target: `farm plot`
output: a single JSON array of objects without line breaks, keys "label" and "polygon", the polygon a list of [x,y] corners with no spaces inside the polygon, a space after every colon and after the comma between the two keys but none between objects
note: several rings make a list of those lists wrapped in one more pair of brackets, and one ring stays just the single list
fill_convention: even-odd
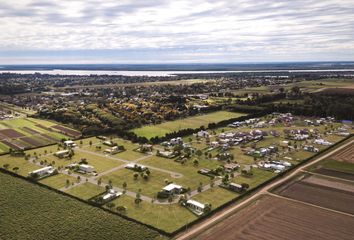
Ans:
[{"label": "farm plot", "polygon": [[276,192],[282,196],[313,204],[319,206],[347,213],[354,214],[354,208],[353,204],[354,198],[354,184],[346,184],[335,180],[327,181],[317,177],[311,176],[298,181],[293,182],[288,185],[280,187]]},{"label": "farm plot", "polygon": [[156,136],[161,137],[168,133],[169,133],[183,129],[191,128],[194,129],[203,126],[207,127],[208,123],[215,123],[232,118],[235,118],[243,116],[247,114],[233,112],[221,111],[210,113],[208,114],[195,116],[173,121],[170,121],[155,125],[144,126],[144,127],[133,129],[132,131],[139,136],[145,137],[147,138],[151,138]]},{"label": "farm plot", "polygon": [[30,118],[19,118],[15,119],[7,120],[0,121],[0,140],[2,144],[1,151],[6,153],[10,149],[16,150],[34,148],[54,143],[59,141],[64,138],[74,137],[75,138],[80,136],[80,133],[74,130],[60,126],[54,123],[48,121]]},{"label": "farm plot", "polygon": [[214,226],[200,235],[196,239],[210,240],[215,239],[231,240],[235,239],[246,240],[266,239],[281,240],[285,239],[300,240],[304,239],[327,240],[338,239],[347,240],[352,239],[354,232],[354,218],[336,213],[317,208],[299,203],[292,202],[274,197],[267,196],[261,198],[233,215]]},{"label": "farm plot", "polygon": [[338,153],[334,154],[331,158],[335,160],[345,162],[354,163],[354,143],[353,143]]}]

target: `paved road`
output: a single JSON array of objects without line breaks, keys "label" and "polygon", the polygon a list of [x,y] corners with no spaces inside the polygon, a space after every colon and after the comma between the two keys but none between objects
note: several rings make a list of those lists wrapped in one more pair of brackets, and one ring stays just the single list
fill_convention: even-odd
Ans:
[{"label": "paved road", "polygon": [[214,224],[220,221],[231,214],[252,202],[261,196],[268,193],[270,189],[288,180],[306,168],[328,157],[334,153],[337,152],[351,144],[354,143],[354,139],[350,141],[335,149],[310,162],[299,167],[289,174],[267,185],[260,190],[255,193],[250,197],[246,199],[242,202],[232,206],[226,209],[219,214],[213,217],[207,219],[200,224],[176,237],[176,240],[181,240],[190,239],[205,230],[209,228]]}]

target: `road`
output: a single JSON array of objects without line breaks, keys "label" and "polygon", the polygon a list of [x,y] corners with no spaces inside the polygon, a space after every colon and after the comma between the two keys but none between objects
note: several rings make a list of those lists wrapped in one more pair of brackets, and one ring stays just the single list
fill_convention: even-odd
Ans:
[{"label": "road", "polygon": [[278,185],[290,179],[308,167],[318,162],[327,158],[331,155],[337,152],[353,143],[354,143],[354,140],[352,140],[321,156],[316,159],[297,168],[293,171],[287,175],[277,180],[270,183],[255,193],[250,197],[246,199],[240,203],[236,203],[236,204],[226,209],[222,212],[212,217],[207,219],[203,222],[177,236],[175,240],[183,240],[190,239],[203,231],[210,228],[214,224],[220,221],[228,216],[233,213],[239,210],[248,204],[259,198],[261,196],[268,193],[269,190]]}]

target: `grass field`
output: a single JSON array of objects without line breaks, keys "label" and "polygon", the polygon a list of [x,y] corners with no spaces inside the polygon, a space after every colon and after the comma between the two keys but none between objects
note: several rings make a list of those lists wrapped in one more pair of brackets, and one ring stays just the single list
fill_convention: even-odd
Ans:
[{"label": "grass field", "polygon": [[105,192],[105,188],[101,186],[99,186],[88,182],[72,188],[65,192],[69,194],[78,197],[82,199],[87,200],[104,192]]},{"label": "grass field", "polygon": [[113,202],[116,206],[125,206],[127,209],[125,215],[133,218],[137,220],[142,222],[164,230],[170,232],[174,231],[189,222],[193,221],[198,218],[189,211],[183,207],[178,204],[167,205],[169,206],[152,204],[148,202],[142,202],[138,205],[134,203],[134,198],[124,195],[111,202]]},{"label": "grass field", "polygon": [[120,240],[125,239],[163,239],[159,234],[141,225],[131,222],[88,205],[27,182],[5,174],[0,173],[0,181],[2,185],[0,189],[0,207],[0,239],[14,240],[21,239],[35,239],[40,240],[65,239],[69,240],[76,239],[116,239]]},{"label": "grass field", "polygon": [[227,119],[240,117],[246,114],[231,112],[223,111],[219,111],[207,114],[190,117],[173,121],[170,121],[155,125],[144,126],[144,127],[139,128],[131,130],[139,136],[145,137],[149,139],[156,136],[160,137],[166,135],[164,134],[183,129],[190,128],[194,129],[203,126],[207,127],[208,123],[216,123]]}]

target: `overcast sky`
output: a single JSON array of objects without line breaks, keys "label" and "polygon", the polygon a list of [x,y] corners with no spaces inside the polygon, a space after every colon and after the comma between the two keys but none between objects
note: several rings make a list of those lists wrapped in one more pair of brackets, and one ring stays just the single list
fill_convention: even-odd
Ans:
[{"label": "overcast sky", "polygon": [[188,1],[176,0],[84,0],[80,1],[70,0],[0,0],[0,64],[57,63],[172,63],[205,62],[261,62],[284,61],[331,61],[354,60],[354,0],[281,0],[277,1],[267,0],[192,0]]}]

